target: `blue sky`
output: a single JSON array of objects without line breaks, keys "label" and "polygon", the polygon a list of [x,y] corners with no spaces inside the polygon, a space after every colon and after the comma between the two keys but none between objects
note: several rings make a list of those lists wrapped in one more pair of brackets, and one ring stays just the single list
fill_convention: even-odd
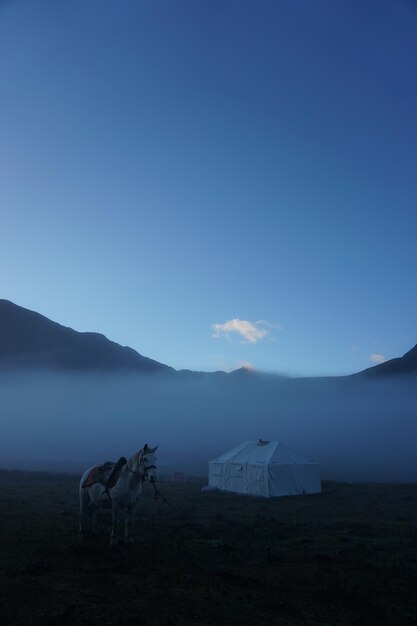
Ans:
[{"label": "blue sky", "polygon": [[240,1],[33,1],[16,0],[0,5],[0,296],[81,331],[93,330],[173,367],[205,370],[234,369],[244,362],[263,370],[299,375],[335,375],[357,371],[385,358],[400,356],[417,342],[417,243],[417,10],[413,2],[308,0]]}]

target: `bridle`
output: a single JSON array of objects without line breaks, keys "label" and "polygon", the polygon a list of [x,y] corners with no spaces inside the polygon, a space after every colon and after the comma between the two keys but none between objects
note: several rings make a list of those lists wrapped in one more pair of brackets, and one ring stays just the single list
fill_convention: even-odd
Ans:
[{"label": "bridle", "polygon": [[[144,466],[142,471],[133,470],[129,465],[129,461],[126,464],[127,469],[133,474],[139,477],[139,480],[144,480],[148,471],[152,469],[157,469],[157,465],[150,465],[146,467],[145,468]],[[140,467],[143,463],[142,457],[139,464]]]}]

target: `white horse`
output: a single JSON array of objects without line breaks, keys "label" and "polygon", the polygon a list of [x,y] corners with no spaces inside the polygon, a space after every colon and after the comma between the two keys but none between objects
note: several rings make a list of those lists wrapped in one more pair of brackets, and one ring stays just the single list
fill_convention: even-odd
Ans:
[{"label": "white horse", "polygon": [[111,546],[117,544],[122,514],[124,514],[124,541],[131,541],[129,535],[131,523],[136,510],[139,498],[142,492],[142,484],[147,477],[150,482],[155,482],[156,474],[156,459],[155,452],[158,446],[152,448],[145,444],[144,448],[136,452],[127,460],[122,458],[122,467],[116,483],[112,486],[108,485],[108,480],[113,470],[113,464],[108,468],[104,466],[94,466],[85,471],[81,479],[79,491],[80,497],[80,532],[82,536],[87,531],[87,522],[91,521],[92,532],[96,534],[96,513],[99,508],[112,508],[112,529],[110,539]]}]

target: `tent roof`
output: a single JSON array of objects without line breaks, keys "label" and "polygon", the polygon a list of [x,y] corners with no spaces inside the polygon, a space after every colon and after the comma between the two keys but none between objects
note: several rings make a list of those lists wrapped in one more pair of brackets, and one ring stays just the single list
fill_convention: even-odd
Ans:
[{"label": "tent roof", "polygon": [[226,462],[258,464],[270,463],[277,464],[310,464],[315,462],[298,454],[281,442],[275,441],[265,442],[260,440],[258,441],[247,441],[240,444],[234,448],[210,461],[218,463]]}]

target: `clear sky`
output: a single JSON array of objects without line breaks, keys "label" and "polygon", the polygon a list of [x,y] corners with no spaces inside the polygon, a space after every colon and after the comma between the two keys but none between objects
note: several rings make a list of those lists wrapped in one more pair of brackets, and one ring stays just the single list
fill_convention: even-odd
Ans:
[{"label": "clear sky", "polygon": [[345,374],[363,369],[380,360],[402,355],[417,342],[417,7],[407,0],[278,0],[257,2],[244,0],[88,0],[14,0],[0,4],[0,296],[81,331],[95,331],[173,367],[204,370],[233,369],[245,362],[259,369],[297,375]]}]

